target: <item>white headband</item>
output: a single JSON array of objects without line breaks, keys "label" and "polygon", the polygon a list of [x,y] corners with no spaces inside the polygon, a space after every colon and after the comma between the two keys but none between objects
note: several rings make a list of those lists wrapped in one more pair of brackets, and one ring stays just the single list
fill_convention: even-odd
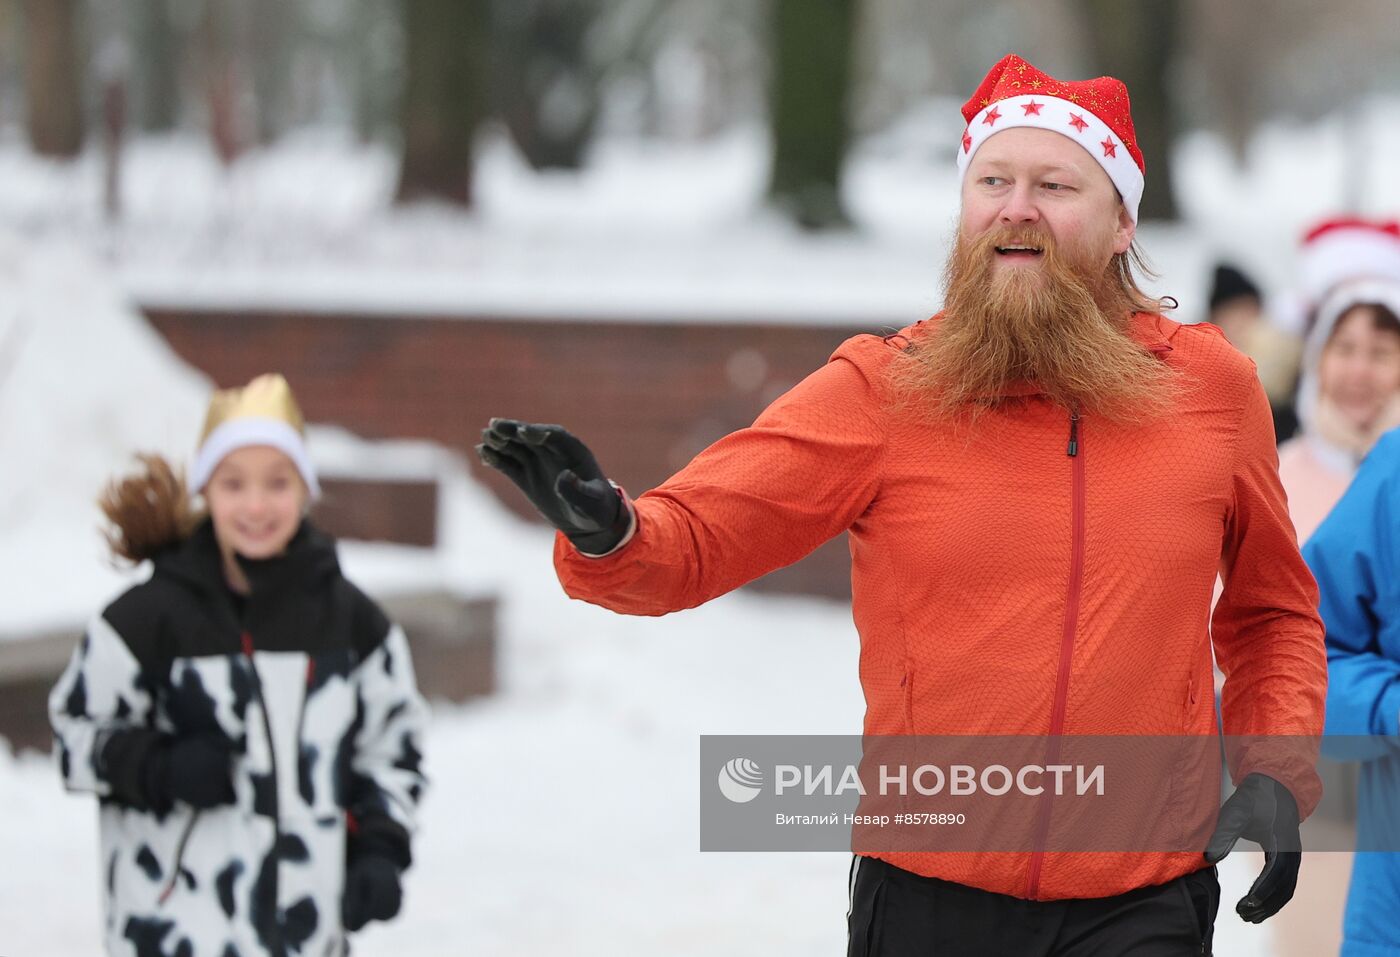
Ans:
[{"label": "white headband", "polygon": [[228,420],[216,427],[196,453],[192,469],[190,487],[195,493],[202,492],[219,463],[229,454],[237,449],[250,446],[270,446],[286,454],[293,462],[305,483],[312,501],[319,499],[321,490],[302,435],[286,421],[268,418],[241,417]]}]

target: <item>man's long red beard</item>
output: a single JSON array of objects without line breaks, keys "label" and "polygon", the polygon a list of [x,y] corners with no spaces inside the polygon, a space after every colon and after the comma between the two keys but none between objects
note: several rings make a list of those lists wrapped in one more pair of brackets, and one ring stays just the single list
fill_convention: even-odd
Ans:
[{"label": "man's long red beard", "polygon": [[[1091,256],[1058,246],[1044,230],[999,228],[969,242],[960,235],[947,263],[944,316],[928,335],[916,340],[893,371],[895,388],[903,401],[923,406],[939,418],[976,415],[1003,402],[1007,387],[1027,382],[1065,409],[1089,412],[1122,421],[1136,421],[1163,411],[1170,400],[1173,376],[1169,368],[1127,332],[1134,305],[1115,277],[1113,269],[1081,266]],[[996,248],[1019,245],[1041,248],[1039,265],[995,270]]]}]

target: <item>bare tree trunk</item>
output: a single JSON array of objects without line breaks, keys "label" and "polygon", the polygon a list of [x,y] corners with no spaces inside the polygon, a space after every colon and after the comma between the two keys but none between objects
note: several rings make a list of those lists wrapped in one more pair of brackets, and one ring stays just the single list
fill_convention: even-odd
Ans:
[{"label": "bare tree trunk", "polygon": [[255,136],[258,143],[264,145],[271,144],[290,127],[294,119],[292,96],[292,72],[293,46],[297,33],[296,13],[298,5],[282,0],[252,0],[248,57],[252,60],[251,81],[255,104]]},{"label": "bare tree trunk", "polygon": [[351,48],[355,61],[351,74],[353,78],[355,130],[361,142],[367,143],[384,134],[396,131],[400,118],[397,110],[399,103],[398,79],[400,62],[408,63],[402,50],[387,51],[380,39],[391,26],[396,36],[401,19],[397,8],[389,10],[378,0],[354,0],[350,14],[354,39]]},{"label": "bare tree trunk", "polygon": [[135,51],[134,64],[136,75],[136,121],[142,129],[152,132],[165,132],[175,129],[179,114],[179,86],[178,77],[179,41],[170,15],[169,0],[134,0],[131,10]]},{"label": "bare tree trunk", "polygon": [[1140,219],[1175,220],[1180,217],[1172,190],[1171,148],[1177,131],[1173,115],[1170,72],[1175,59],[1182,13],[1180,0],[1077,0],[1088,32],[1090,51],[1095,60],[1095,70],[1121,79],[1129,87],[1134,125],[1146,169],[1146,186],[1140,207]]},{"label": "bare tree trunk", "polygon": [[80,41],[78,31],[78,0],[24,0],[26,43],[25,79],[28,133],[33,148],[41,155],[71,159],[81,152],[84,133]]},{"label": "bare tree trunk", "polygon": [[839,196],[839,177],[851,135],[848,108],[853,61],[856,0],[776,0],[773,45],[775,53],[770,99],[775,152],[769,199],[789,212],[804,229],[823,229],[845,226],[849,222]]},{"label": "bare tree trunk", "polygon": [[596,71],[588,58],[586,47],[589,29],[600,13],[598,0],[497,0],[494,5],[492,77],[495,81],[493,100],[522,155],[533,169],[578,169],[582,164],[600,109]]},{"label": "bare tree trunk", "polygon": [[242,96],[241,73],[237,55],[235,11],[228,0],[206,0],[201,30],[203,85],[207,111],[208,130],[215,153],[225,167],[230,166],[249,144],[251,138],[242,109],[246,99]]},{"label": "bare tree trunk", "polygon": [[103,197],[106,216],[111,221],[117,220],[121,213],[121,154],[127,119],[127,83],[124,75],[115,75],[104,81],[102,106],[103,118],[103,158],[104,178]]},{"label": "bare tree trunk", "polygon": [[489,24],[488,0],[405,0],[407,82],[401,111],[404,151],[397,196],[400,202],[433,197],[468,206],[472,202],[471,151],[473,134],[484,111],[484,70]]}]

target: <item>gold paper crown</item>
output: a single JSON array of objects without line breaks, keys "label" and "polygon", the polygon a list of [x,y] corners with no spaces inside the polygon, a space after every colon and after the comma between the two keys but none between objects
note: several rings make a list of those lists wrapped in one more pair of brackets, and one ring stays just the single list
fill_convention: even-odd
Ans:
[{"label": "gold paper crown", "polygon": [[274,419],[285,422],[304,437],[305,433],[304,418],[288,383],[281,374],[270,373],[258,376],[245,386],[216,391],[211,399],[199,442],[202,447],[216,428],[227,422],[235,419],[250,418]]}]

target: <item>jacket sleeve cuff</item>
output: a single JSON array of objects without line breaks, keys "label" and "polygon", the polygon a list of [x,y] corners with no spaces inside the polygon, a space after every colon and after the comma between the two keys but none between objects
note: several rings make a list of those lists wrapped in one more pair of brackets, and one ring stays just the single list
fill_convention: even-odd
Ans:
[{"label": "jacket sleeve cuff", "polygon": [[1379,717],[1381,725],[1379,730],[1380,734],[1393,739],[1400,734],[1400,682],[1390,684],[1382,693],[1380,699]]},{"label": "jacket sleeve cuff", "polygon": [[1241,761],[1238,767],[1232,769],[1232,778],[1240,782],[1250,773],[1260,773],[1272,778],[1284,786],[1294,798],[1299,810],[1300,820],[1306,820],[1320,803],[1322,792],[1322,783],[1316,769],[1316,756],[1302,754],[1308,748],[1300,740],[1266,752],[1250,754]]},{"label": "jacket sleeve cuff", "polygon": [[610,483],[620,496],[627,515],[627,526],[624,535],[612,548],[600,553],[593,553],[578,549],[579,553],[585,557],[595,559],[611,556],[625,547],[632,539],[636,532],[638,524],[638,517],[632,501],[623,488],[610,480]]},{"label": "jacket sleeve cuff", "polygon": [[165,735],[152,729],[134,728],[114,730],[106,733],[96,747],[95,770],[98,777],[106,781],[111,790],[111,796],[121,802],[140,809],[161,812],[168,810],[168,802],[158,786],[158,766],[163,755],[159,753],[164,744]]},{"label": "jacket sleeve cuff", "polygon": [[393,863],[402,871],[410,866],[412,858],[408,831],[401,824],[384,814],[372,813],[359,816],[347,811],[347,840],[346,845],[347,863],[351,863],[360,858],[372,856],[387,859]]}]

